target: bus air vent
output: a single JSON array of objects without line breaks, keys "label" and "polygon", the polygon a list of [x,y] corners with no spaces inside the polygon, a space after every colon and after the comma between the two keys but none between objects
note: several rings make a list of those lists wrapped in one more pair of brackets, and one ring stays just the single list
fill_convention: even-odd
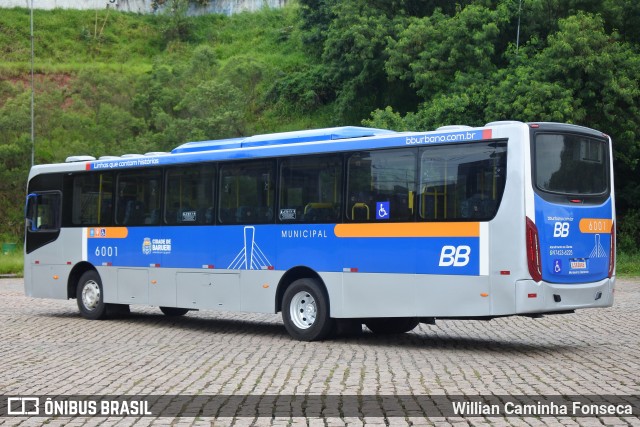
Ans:
[{"label": "bus air vent", "polygon": [[504,121],[496,121],[490,122],[485,124],[485,128],[486,127],[502,126],[518,124],[522,124],[522,122],[518,121],[506,120]]},{"label": "bus air vent", "polygon": [[436,131],[458,131],[472,129],[472,127],[471,126],[463,125],[448,125],[446,126],[442,126],[437,128]]},{"label": "bus air vent", "polygon": [[78,156],[70,156],[66,158],[66,162],[76,162],[95,161],[95,157],[86,155],[80,155]]}]

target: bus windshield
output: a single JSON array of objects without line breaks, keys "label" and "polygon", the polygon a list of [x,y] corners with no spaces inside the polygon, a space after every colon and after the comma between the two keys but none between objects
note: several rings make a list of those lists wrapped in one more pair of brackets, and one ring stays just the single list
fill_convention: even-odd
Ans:
[{"label": "bus windshield", "polygon": [[579,195],[602,195],[608,191],[608,161],[607,148],[605,141],[581,135],[569,134],[551,134],[543,133],[537,135],[535,141],[535,180],[537,188],[544,191],[558,194]]}]

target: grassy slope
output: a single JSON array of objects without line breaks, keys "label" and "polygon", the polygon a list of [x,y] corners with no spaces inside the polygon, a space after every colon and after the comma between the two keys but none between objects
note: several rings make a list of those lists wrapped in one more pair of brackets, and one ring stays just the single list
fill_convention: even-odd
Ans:
[{"label": "grassy slope", "polygon": [[[276,65],[284,70],[299,69],[311,61],[304,52],[296,27],[296,10],[293,5],[281,10],[267,10],[255,13],[243,13],[229,17],[218,15],[210,15],[188,18],[192,28],[192,36],[188,42],[166,41],[162,30],[170,26],[167,16],[143,15],[121,12],[60,10],[46,11],[34,10],[35,70],[43,72],[68,72],[99,67],[121,69],[125,72],[144,72],[151,68],[154,61],[175,60],[188,57],[195,47],[203,43],[213,46],[222,64],[238,56],[248,56],[265,63]],[[12,70],[23,73],[30,71],[29,9],[1,9],[0,18],[0,71]]]},{"label": "grassy slope", "polygon": [[[34,11],[35,69],[36,73],[48,76],[45,81],[57,81],[57,76],[72,77],[81,72],[116,72],[132,77],[150,71],[154,63],[176,66],[185,65],[199,45],[207,45],[213,48],[221,68],[237,59],[248,58],[263,64],[273,72],[269,80],[262,82],[262,91],[272,83],[272,78],[297,70],[304,70],[313,60],[305,53],[297,27],[298,18],[296,4],[282,9],[237,14],[233,16],[210,15],[187,18],[193,32],[188,42],[167,39],[165,30],[172,28],[172,20],[167,15],[144,15],[106,10],[94,11],[82,11],[72,10]],[[0,106],[4,101],[1,80],[21,81],[27,90],[31,67],[29,10],[21,8],[0,10]],[[259,112],[260,116],[253,118],[257,133],[339,125],[334,122],[329,105],[312,113],[301,112],[294,108],[285,112],[269,108]]]},{"label": "grassy slope", "polygon": [[[151,16],[131,14],[102,10],[97,13],[93,11],[74,11],[57,9],[52,11],[34,10],[34,49],[35,59],[34,66],[37,71],[45,73],[67,72],[104,67],[136,71],[142,71],[150,68],[153,58],[161,53],[161,45],[156,41],[160,35],[157,19]],[[21,73],[30,70],[30,60],[29,11],[25,9],[2,9],[0,20],[3,30],[0,34],[0,45],[3,51],[1,65],[3,70],[9,68]]]},{"label": "grassy slope", "polygon": [[18,252],[14,252],[6,254],[0,252],[0,275],[9,274],[14,274],[19,276],[23,276],[23,256],[20,250]]}]

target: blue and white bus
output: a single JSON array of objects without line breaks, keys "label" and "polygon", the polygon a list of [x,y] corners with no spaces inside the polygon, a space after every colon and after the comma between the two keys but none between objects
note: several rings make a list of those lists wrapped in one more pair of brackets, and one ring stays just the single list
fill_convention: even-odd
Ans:
[{"label": "blue and white bus", "polygon": [[512,315],[537,316],[612,305],[615,280],[615,213],[611,139],[604,133],[572,124],[492,122],[482,127],[448,126],[429,132],[399,132],[359,127],[342,127],[188,143],[166,153],[99,158],[86,156],[70,157],[66,163],[34,166],[30,172],[26,205],[25,286],[27,296],[76,300],[82,316],[98,320],[135,304],[157,306],[169,316],[185,315],[189,310],[210,310],[281,313],[287,331],[298,340],[322,340],[346,325],[362,330],[362,323],[375,333],[404,333],[423,323],[449,318],[487,319]]}]

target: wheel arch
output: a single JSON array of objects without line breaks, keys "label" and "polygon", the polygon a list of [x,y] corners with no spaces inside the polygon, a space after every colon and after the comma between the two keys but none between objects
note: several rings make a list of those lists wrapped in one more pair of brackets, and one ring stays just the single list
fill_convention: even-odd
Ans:
[{"label": "wheel arch", "polygon": [[88,271],[93,270],[97,273],[97,269],[89,262],[84,261],[75,265],[71,271],[68,278],[67,287],[67,297],[70,299],[74,299],[77,297],[76,293],[78,282],[83,274]]},{"label": "wheel arch", "polygon": [[278,284],[275,297],[275,312],[277,313],[282,310],[282,299],[287,288],[295,281],[302,278],[310,278],[317,279],[324,291],[330,306],[330,302],[327,289],[325,283],[317,272],[310,268],[305,266],[297,266],[288,270],[281,278]]}]

